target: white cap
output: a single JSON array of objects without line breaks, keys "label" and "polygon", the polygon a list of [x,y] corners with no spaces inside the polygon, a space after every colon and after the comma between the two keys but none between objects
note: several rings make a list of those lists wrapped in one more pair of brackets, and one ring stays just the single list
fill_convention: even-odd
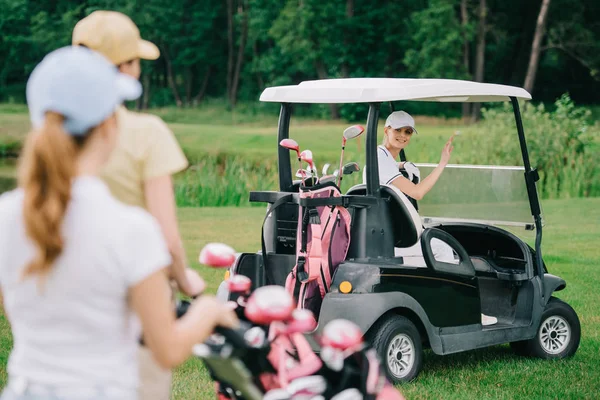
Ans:
[{"label": "white cap", "polygon": [[26,96],[33,128],[38,128],[43,122],[48,111],[59,113],[65,117],[64,128],[66,132],[74,136],[81,136],[105,120],[126,100],[133,100],[139,97],[142,91],[141,84],[135,79],[119,72],[117,68],[103,56],[87,48],[68,46],[51,52],[36,66],[27,83]]},{"label": "white cap", "polygon": [[415,133],[418,133],[415,127],[415,122],[413,118],[409,114],[404,111],[395,111],[388,116],[385,123],[386,127],[390,126],[394,129],[398,129],[404,127],[411,127]]}]

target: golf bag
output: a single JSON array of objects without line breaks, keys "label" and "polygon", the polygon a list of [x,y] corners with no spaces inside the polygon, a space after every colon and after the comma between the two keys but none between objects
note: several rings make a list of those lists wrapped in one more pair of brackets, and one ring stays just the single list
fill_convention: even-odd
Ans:
[{"label": "golf bag", "polygon": [[350,244],[350,230],[351,216],[347,209],[330,200],[342,196],[339,189],[334,183],[329,183],[310,187],[302,187],[299,197],[299,209],[296,242],[297,253],[295,266],[287,277],[285,286],[288,291],[297,301],[298,308],[304,308],[312,311],[317,321],[324,296],[329,290],[334,272],[339,264],[344,261]]}]

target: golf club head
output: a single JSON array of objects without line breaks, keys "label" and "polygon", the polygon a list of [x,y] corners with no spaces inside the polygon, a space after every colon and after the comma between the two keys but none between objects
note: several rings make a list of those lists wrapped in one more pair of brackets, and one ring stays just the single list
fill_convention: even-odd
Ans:
[{"label": "golf club head", "polygon": [[335,349],[344,350],[358,345],[363,342],[363,333],[359,327],[353,322],[343,319],[337,319],[330,322],[325,326],[321,340],[323,346],[331,347]]},{"label": "golf club head", "polygon": [[320,357],[325,364],[333,371],[342,371],[344,364],[344,355],[342,350],[336,349],[332,347],[326,346],[321,347]]},{"label": "golf club head", "polygon": [[244,338],[249,345],[256,348],[261,347],[265,344],[266,336],[265,330],[261,328],[256,326],[251,328],[244,333]]},{"label": "golf club head", "polygon": [[276,321],[286,321],[291,317],[294,306],[294,302],[292,296],[287,292],[283,286],[270,285],[259,288],[255,290],[248,300],[245,310],[246,317],[252,322],[259,325],[268,325]]},{"label": "golf club head", "polygon": [[291,318],[287,325],[286,333],[290,334],[293,333],[304,333],[313,331],[316,327],[317,323],[313,313],[311,311],[304,309],[294,309],[292,313]]},{"label": "golf club head", "polygon": [[289,400],[290,396],[287,390],[283,389],[272,389],[267,392],[263,398],[263,400]]},{"label": "golf club head", "polygon": [[339,175],[339,170],[336,170],[333,172],[333,176],[336,177]]},{"label": "golf club head", "polygon": [[346,164],[343,167],[342,171],[344,175],[349,175],[353,173],[354,172],[359,172],[360,170],[358,163],[354,162],[350,162]]},{"label": "golf club head", "polygon": [[297,152],[298,154],[299,152],[299,145],[295,140],[288,138],[280,141],[279,145],[289,150],[292,150]]},{"label": "golf club head", "polygon": [[324,183],[331,182],[335,182],[336,178],[336,175],[328,175],[326,176],[322,176],[324,177],[320,178],[319,183],[323,184]]},{"label": "golf club head", "polygon": [[323,167],[322,172],[322,176],[328,175],[327,174],[328,170],[330,166],[329,162],[328,164],[327,162]]},{"label": "golf club head", "polygon": [[246,276],[242,275],[232,275],[227,281],[228,288],[231,293],[246,293],[250,291],[252,284],[251,279]]},{"label": "golf club head", "polygon": [[313,155],[311,150],[304,150],[300,153],[300,157],[302,161],[306,162],[310,165],[312,166],[313,164]]},{"label": "golf club head", "polygon": [[327,388],[327,382],[324,377],[319,375],[311,376],[302,377],[295,379],[288,384],[287,388],[288,393],[294,397],[292,398],[303,398],[312,399],[317,395],[322,394]]},{"label": "golf club head", "polygon": [[295,176],[299,178],[305,179],[306,177],[310,176],[310,173],[305,169],[298,169],[296,172]]},{"label": "golf club head", "polygon": [[364,127],[360,125],[354,125],[345,129],[343,133],[343,136],[346,140],[353,139],[361,135],[364,131]]},{"label": "golf club head", "polygon": [[208,243],[201,251],[199,257],[199,263],[215,268],[229,268],[236,261],[236,253],[234,249],[227,245],[222,243]]},{"label": "golf club head", "polygon": [[355,388],[351,388],[343,391],[337,394],[330,399],[332,400],[363,400],[363,396],[359,390]]}]

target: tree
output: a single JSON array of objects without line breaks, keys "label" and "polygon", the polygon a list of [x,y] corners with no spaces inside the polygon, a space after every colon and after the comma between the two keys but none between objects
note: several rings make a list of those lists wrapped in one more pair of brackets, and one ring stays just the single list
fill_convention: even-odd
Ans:
[{"label": "tree", "polygon": [[533,89],[536,75],[538,67],[542,41],[545,34],[545,31],[550,0],[542,0],[542,4],[540,10],[537,20],[535,32],[531,50],[531,53],[527,71],[524,84],[524,89],[531,93]]},{"label": "tree", "polygon": [[[488,11],[487,7],[486,0],[480,0],[478,11],[478,19],[479,17],[478,26],[477,43],[475,69],[475,81],[480,82],[484,82],[485,60],[486,36],[487,32],[487,27],[486,20]],[[472,121],[478,121],[480,117],[481,103],[474,103],[472,109]]]},{"label": "tree", "polygon": [[456,4],[442,0],[430,1],[430,6],[423,10],[413,13],[410,20],[410,25],[413,29],[410,37],[411,41],[410,45],[406,52],[403,60],[409,72],[419,77],[434,78],[463,79],[468,78],[468,71],[464,62],[464,47],[465,39],[470,37],[469,31],[463,28],[463,23],[459,18],[455,8]]},{"label": "tree", "polygon": [[[470,75],[470,40],[468,32],[469,27],[468,8],[468,0],[461,0],[461,22],[463,33],[463,64],[466,75]],[[469,117],[471,109],[471,103],[465,102],[462,105],[462,112],[463,120],[465,120]]]}]

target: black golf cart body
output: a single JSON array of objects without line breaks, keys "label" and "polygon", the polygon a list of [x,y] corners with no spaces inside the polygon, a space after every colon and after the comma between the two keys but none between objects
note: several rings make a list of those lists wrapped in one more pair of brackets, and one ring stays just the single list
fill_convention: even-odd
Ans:
[{"label": "black golf cart body", "polygon": [[[353,187],[344,194],[342,202],[352,214],[350,248],[345,261],[338,266],[319,313],[317,333],[331,320],[341,317],[353,321],[374,341],[386,340],[381,336],[393,321],[407,320],[414,325],[424,346],[428,346],[437,354],[443,355],[510,342],[517,348],[538,335],[543,316],[554,291],[565,289],[566,281],[548,273],[541,256],[542,216],[536,188],[537,172],[531,168],[520,113],[518,99],[527,100],[532,97],[521,88],[464,81],[427,79],[390,79],[367,78],[311,81],[294,86],[266,88],[260,100],[281,103],[277,142],[289,137],[289,127],[294,103],[369,103],[366,131],[366,183]],[[420,235],[405,204],[393,188],[379,183],[377,163],[377,129],[381,105],[405,100],[451,102],[481,102],[510,101],[513,107],[523,162],[520,172],[529,207],[529,221],[521,227],[535,232],[535,249],[518,237],[494,224],[481,221],[423,219],[424,229]],[[296,262],[296,231],[298,219],[298,184],[293,182],[289,150],[278,146],[279,192],[250,192],[250,201],[272,204],[286,195],[293,200],[276,208],[265,220],[263,231],[268,262],[265,269],[262,252],[242,254],[232,272],[249,276],[255,287],[271,284],[282,285]],[[394,248],[410,246],[421,241],[427,268],[413,266],[394,255]],[[431,238],[438,238],[451,245],[460,258],[458,265],[437,261],[431,251]],[[481,313],[498,317],[497,324],[482,326]],[[351,290],[346,294],[339,290],[341,282],[350,282]],[[416,376],[417,371],[411,376],[390,374],[393,380],[402,380]],[[578,334],[573,326],[572,336],[579,342]]]}]

